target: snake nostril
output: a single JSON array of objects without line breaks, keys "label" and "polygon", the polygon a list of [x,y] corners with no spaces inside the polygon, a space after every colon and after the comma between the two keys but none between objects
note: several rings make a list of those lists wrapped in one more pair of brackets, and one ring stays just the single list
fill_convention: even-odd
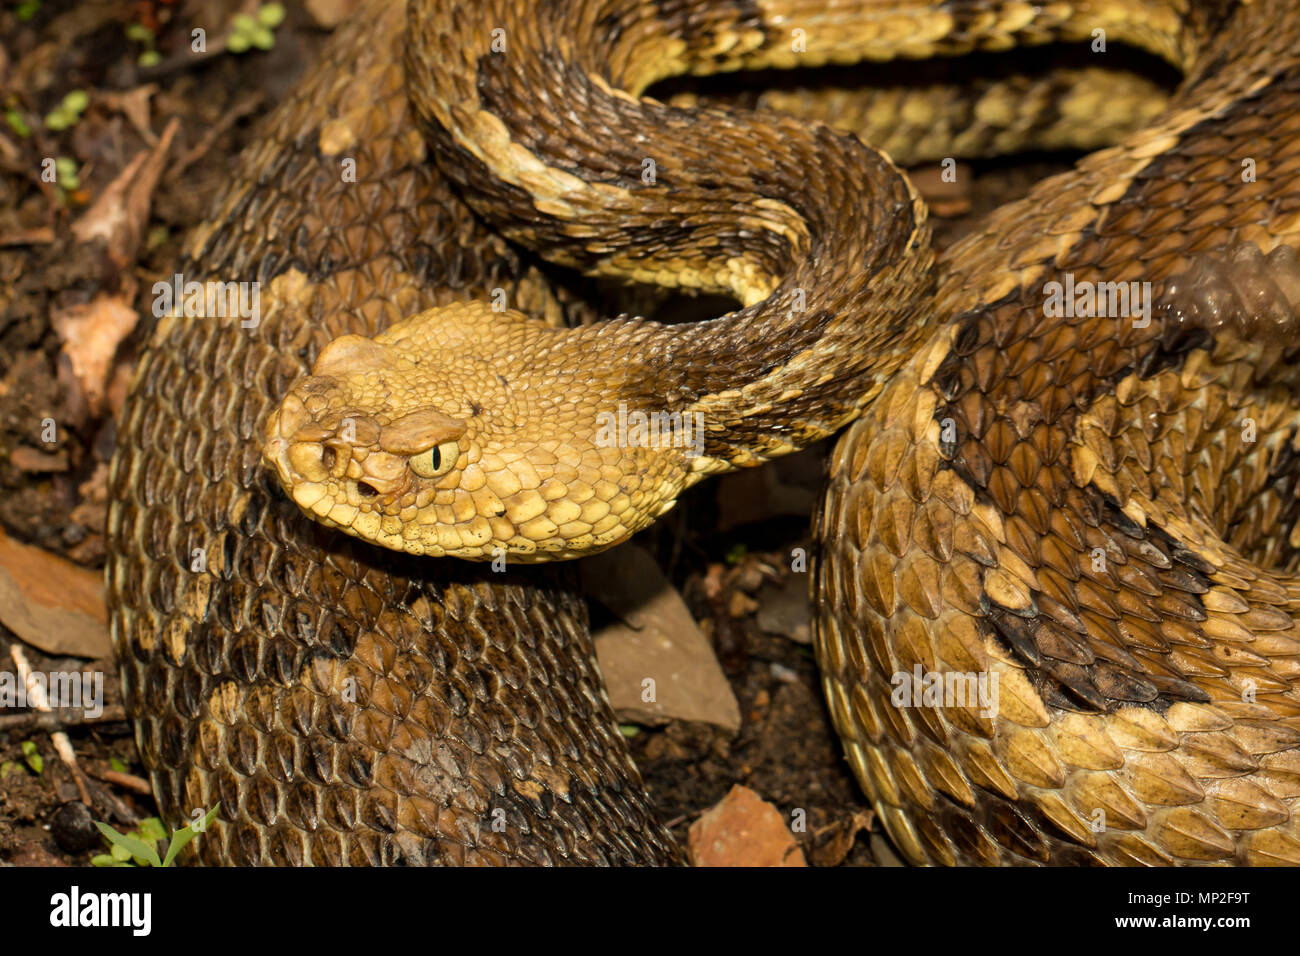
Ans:
[{"label": "snake nostril", "polygon": [[363,497],[370,498],[378,495],[378,491],[371,485],[363,481],[358,481],[356,487],[359,495]]}]

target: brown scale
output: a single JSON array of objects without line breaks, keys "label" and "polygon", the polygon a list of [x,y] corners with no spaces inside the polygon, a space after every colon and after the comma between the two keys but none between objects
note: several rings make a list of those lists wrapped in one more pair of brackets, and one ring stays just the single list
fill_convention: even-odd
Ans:
[{"label": "brown scale", "polygon": [[[822,514],[817,640],[833,716],[856,769],[897,843],[917,863],[1300,863],[1300,601],[1292,544],[1300,403],[1294,398],[1294,335],[1300,312],[1299,222],[1292,186],[1300,117],[1300,47],[1268,5],[1238,11],[1194,61],[1192,76],[1150,131],[1083,161],[1076,172],[1043,183],[1024,201],[998,211],[986,232],[959,245],[941,263],[940,306],[956,320],[906,368],[838,445]],[[1145,330],[1125,318],[1048,318],[1043,285],[1068,273],[1087,281],[1151,280],[1155,310]],[[969,707],[899,708],[891,705],[889,676],[918,662],[928,670],[997,673],[1001,708],[991,721]],[[1243,183],[1241,159],[1250,156],[1282,175]],[[868,661],[853,653],[859,639],[872,650]],[[1255,424],[1254,442],[1243,438],[1247,418]]]},{"label": "brown scale", "polygon": [[[207,864],[662,863],[679,860],[678,850],[653,813],[604,695],[582,605],[560,573],[494,575],[459,564],[419,564],[323,533],[271,488],[261,467],[257,437],[274,401],[331,338],[348,331],[373,333],[411,310],[500,286],[554,322],[574,308],[500,240],[482,229],[425,162],[425,149],[409,118],[401,59],[402,8],[374,3],[336,38],[323,60],[271,120],[263,139],[242,158],[221,209],[191,237],[186,279],[260,280],[262,320],[256,330],[218,319],[164,320],[141,366],[123,419],[113,479],[108,580],[125,696],[164,819],[175,827],[220,801],[222,823],[191,845]],[[342,159],[356,158],[357,183],[342,182]],[[206,571],[191,571],[195,549],[206,552]]]},{"label": "brown scale", "polygon": [[[1285,11],[1262,3],[1226,20],[1218,11],[1181,20],[1162,4],[1086,9],[965,0],[901,3],[878,36],[845,34],[840,54],[921,56],[1085,36],[1099,22],[1203,71],[1166,113],[1170,143],[1144,132],[994,218],[985,236],[952,250],[940,274],[937,317],[960,320],[906,365],[836,453],[825,512],[818,640],[831,708],[854,766],[904,853],[920,862],[1275,861],[1297,858],[1289,803],[1297,794],[1289,580],[1250,565],[1151,483],[1151,470],[1117,453],[1117,423],[1148,424],[1101,408],[1107,380],[1125,409],[1148,399],[1155,336],[1044,320],[1027,295],[1051,259],[1113,278],[1166,279],[1232,241],[1271,247],[1291,239],[1294,211],[1276,188],[1227,188],[1232,144],[1295,140],[1283,82],[1246,94],[1254,79],[1295,71]],[[364,11],[248,155],[221,211],[190,242],[194,274],[264,281],[264,317],[255,334],[221,322],[164,321],[137,377],[114,472],[109,581],[128,704],[167,817],[222,800],[231,822],[200,843],[206,862],[652,862],[676,857],[652,815],[600,689],[580,608],[561,579],[540,573],[487,579],[465,566],[395,560],[313,528],[270,489],[255,447],[271,403],[334,335],[374,332],[424,306],[504,286],[523,307],[554,320],[577,308],[467,212],[429,168],[405,107],[394,6]],[[564,264],[602,265],[596,232],[647,238],[630,260],[662,265],[680,243],[696,267],[720,248],[784,271],[801,244],[784,211],[750,234],[670,223],[682,209],[595,204],[561,228],[471,160],[422,108],[445,170],[524,223],[504,228]],[[717,59],[708,69],[739,68],[755,45],[785,43],[757,5],[626,5],[627,21],[599,26],[617,41],[605,80],[637,91],[676,65],[675,29]],[[862,191],[839,191],[865,153],[791,124],[756,150],[738,121],[726,140],[748,164],[724,184],[741,190],[769,177],[816,209],[845,209]],[[890,707],[884,673],[911,664],[997,671],[1003,695],[995,718],[970,710]],[[614,158],[611,183],[626,187],[626,155],[602,140],[637,111],[553,60],[517,76],[488,61],[448,74],[470,103],[485,79],[587,95],[597,106],[592,146]],[[415,66],[414,93],[487,36],[483,10],[451,10]],[[665,347],[667,359],[704,359],[781,388],[780,363],[719,324],[709,353]],[[785,321],[768,330],[817,344],[845,364],[829,398],[842,406],[866,401],[846,387],[862,358],[816,308],[811,328]],[[493,117],[537,150],[575,132],[515,99],[495,100]],[[719,144],[693,145],[689,121],[650,109],[667,131],[666,183],[708,163]],[[924,243],[918,219],[883,242],[854,219],[850,250],[883,250],[883,264]],[[920,276],[876,288],[897,312],[875,330],[896,339]],[[1252,366],[1229,360],[1217,387],[1237,400],[1253,386]],[[680,390],[723,386],[722,370],[687,363]],[[736,455],[791,423],[774,417],[734,437]],[[1225,466],[1221,455],[1182,474],[1206,490]],[[539,25],[512,6],[500,12],[518,43]],[[591,50],[559,35],[560,61],[581,71]],[[946,13],[952,33],[891,48]],[[354,153],[362,184],[340,186],[336,159]],[[781,411],[827,418],[809,394]],[[1162,368],[1185,373],[1192,359],[1166,347]],[[821,2],[795,0],[790,17],[823,13]],[[902,209],[897,184],[881,176],[879,193]],[[1221,328],[1201,316],[1209,332],[1252,331],[1239,317]],[[956,440],[939,439],[938,421],[960,421]],[[503,834],[484,824],[495,807],[507,812]],[[206,550],[208,573],[190,571],[194,547]],[[1149,494],[1149,521],[1125,507]],[[1099,569],[1079,562],[1094,548],[1108,559]],[[848,272],[849,300],[866,279]],[[1106,829],[1086,824],[1104,809]]]},{"label": "brown scale", "polygon": [[[167,320],[141,363],[121,427],[113,480],[108,583],[126,698],[165,819],[174,825],[221,800],[223,825],[192,846],[206,863],[667,862],[678,852],[652,817],[595,672],[584,612],[557,571],[497,576],[463,566],[402,561],[320,531],[273,491],[260,464],[256,439],[273,404],[329,340],[346,332],[372,333],[429,304],[504,288],[521,309],[548,319],[591,318],[565,290],[480,225],[431,167],[407,109],[402,62],[402,8],[392,2],[371,4],[347,27],[242,158],[222,205],[190,238],[186,278],[261,281],[262,321],[253,331],[215,320]],[[356,158],[358,183],[343,182],[341,162]],[[489,826],[495,809],[506,812],[504,833]],[[191,571],[196,549],[206,555],[207,571]],[[356,705],[340,694],[354,681]]]}]

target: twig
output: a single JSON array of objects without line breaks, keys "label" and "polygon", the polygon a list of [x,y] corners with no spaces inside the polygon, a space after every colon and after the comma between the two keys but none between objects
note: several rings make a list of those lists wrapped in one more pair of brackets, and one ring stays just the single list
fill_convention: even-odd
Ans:
[{"label": "twig", "polygon": [[127,719],[123,705],[107,705],[99,716],[91,717],[81,708],[61,708],[44,711],[33,710],[17,714],[0,716],[0,732],[16,729],[27,729],[39,731],[55,731],[65,728],[89,724],[119,722]]},{"label": "twig", "polygon": [[149,782],[143,778],[136,775],[116,771],[111,770],[91,771],[87,772],[103,781],[121,786],[136,793],[147,796],[152,796],[152,788]]},{"label": "twig", "polygon": [[[27,690],[28,701],[34,710],[47,712],[51,711],[47,695],[43,686],[32,679],[31,668],[22,649],[17,643],[11,646],[11,654],[20,678]],[[92,806],[92,801],[69,738],[63,731],[54,731],[50,735],[56,751],[70,770],[82,800],[87,806]]]}]

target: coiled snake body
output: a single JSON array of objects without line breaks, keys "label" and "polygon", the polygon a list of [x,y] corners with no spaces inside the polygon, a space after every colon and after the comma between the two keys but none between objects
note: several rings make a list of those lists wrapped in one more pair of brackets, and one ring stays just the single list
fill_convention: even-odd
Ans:
[{"label": "coiled snake body", "polygon": [[[629,3],[410,5],[408,63],[415,114],[446,180],[433,176],[400,101],[400,69],[350,36],[333,48],[358,64],[327,63],[284,111],[189,254],[208,275],[261,278],[269,289],[258,332],[165,319],[138,377],[114,477],[110,582],[129,705],[167,813],[222,801],[229,821],[200,851],[208,861],[667,861],[675,856],[611,727],[576,603],[541,566],[498,575],[440,555],[532,561],[609,547],[647,524],[704,475],[781,455],[860,417],[836,446],[818,529],[816,642],[831,712],[854,769],[900,849],[916,863],[1299,863],[1300,643],[1295,638],[1296,405],[1287,349],[1300,303],[1295,172],[1300,163],[1300,22],[1284,3],[1128,6],[1077,3],[649,4]],[[1097,30],[1156,52],[1187,72],[1183,85],[1149,125],[999,211],[982,231],[933,261],[922,203],[887,158],[855,139],[772,114],[671,109],[638,94],[667,75],[941,54],[1092,37]],[[744,308],[711,323],[666,326],[626,318],[566,332],[481,304],[497,288],[520,310],[556,316],[566,307],[535,270],[458,206],[446,179],[503,235],[584,272],[735,294]],[[702,424],[698,442],[602,442],[595,423],[623,406]],[[313,529],[273,488],[256,455],[260,436],[280,482],[302,509],[359,537],[432,559],[392,558]],[[897,691],[915,673],[944,693],[901,705]],[[356,153],[359,182],[338,184],[337,157]],[[377,6],[383,35],[397,42],[393,10]],[[996,687],[995,706],[959,693]]]}]

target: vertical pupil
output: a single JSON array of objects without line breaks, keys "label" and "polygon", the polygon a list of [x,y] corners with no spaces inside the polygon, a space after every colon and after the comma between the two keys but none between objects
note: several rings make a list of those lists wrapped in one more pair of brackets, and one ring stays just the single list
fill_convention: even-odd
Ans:
[{"label": "vertical pupil", "polygon": [[440,468],[441,462],[441,455],[439,447],[435,447],[432,452],[432,467],[435,471]]}]

